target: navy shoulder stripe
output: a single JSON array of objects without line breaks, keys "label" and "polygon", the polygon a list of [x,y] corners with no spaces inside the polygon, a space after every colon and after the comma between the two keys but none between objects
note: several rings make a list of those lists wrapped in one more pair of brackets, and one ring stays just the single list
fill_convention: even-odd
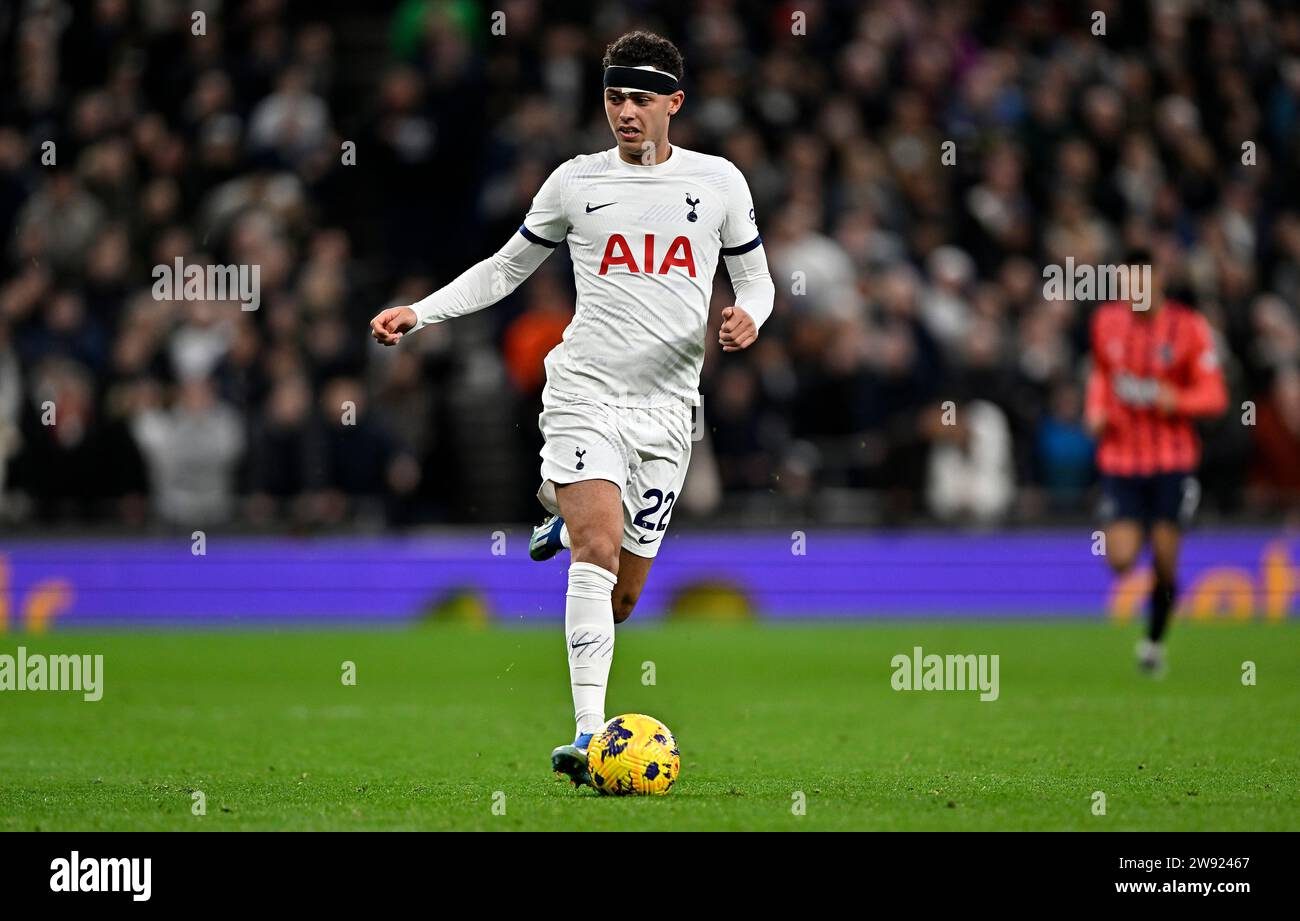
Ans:
[{"label": "navy shoulder stripe", "polygon": [[554,248],[558,246],[560,241],[553,242],[539,236],[532,232],[526,226],[521,225],[518,232],[530,242],[550,248]]},{"label": "navy shoulder stripe", "polygon": [[744,254],[761,245],[761,235],[756,237],[748,243],[733,247],[723,247],[720,251],[723,256],[732,256]]}]

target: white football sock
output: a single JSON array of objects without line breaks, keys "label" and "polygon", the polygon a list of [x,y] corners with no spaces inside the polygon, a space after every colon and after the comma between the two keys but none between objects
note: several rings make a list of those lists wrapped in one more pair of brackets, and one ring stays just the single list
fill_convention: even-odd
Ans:
[{"label": "white football sock", "polygon": [[603,727],[605,699],[614,643],[614,624],[612,604],[612,593],[617,581],[615,574],[593,564],[576,562],[569,566],[566,602],[565,628],[572,692],[578,734],[597,731]]},{"label": "white football sock", "polygon": [[567,527],[567,523],[561,525],[562,526],[559,537],[561,545],[566,549],[571,549],[570,535]]}]

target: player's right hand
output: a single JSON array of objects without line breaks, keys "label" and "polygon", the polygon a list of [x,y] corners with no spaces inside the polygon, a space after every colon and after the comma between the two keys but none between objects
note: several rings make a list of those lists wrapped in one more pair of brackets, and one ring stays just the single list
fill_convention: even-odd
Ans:
[{"label": "player's right hand", "polygon": [[391,346],[397,344],[405,333],[417,325],[418,319],[413,309],[407,305],[385,309],[373,318],[370,324],[373,337],[380,343],[386,346]]}]

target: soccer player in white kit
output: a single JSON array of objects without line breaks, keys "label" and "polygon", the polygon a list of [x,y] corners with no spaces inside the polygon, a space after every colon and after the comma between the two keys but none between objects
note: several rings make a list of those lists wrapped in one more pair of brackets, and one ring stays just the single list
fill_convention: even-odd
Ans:
[{"label": "soccer player in white kit", "polygon": [[388,346],[426,325],[482,309],[514,291],[562,241],[569,244],[577,293],[575,316],[545,361],[547,379],[539,425],[544,436],[539,500],[553,515],[533,533],[532,557],[546,560],[564,546],[571,550],[564,628],[576,722],[576,741],[553,750],[552,768],[578,785],[590,784],[585,749],[605,722],[605,697],[616,627],[631,614],[670,519],[687,471],[713,279],[720,256],[725,257],[737,303],[723,309],[718,342],[727,353],[750,347],[773,308],[774,292],[746,180],[731,162],[670,145],[669,121],[683,106],[681,55],[671,41],[650,33],[632,31],[610,45],[604,57],[604,105],[617,146],[598,154],[580,155],[560,165],[541,186],[517,234],[496,253],[418,303],[383,310],[370,322],[374,338]]}]

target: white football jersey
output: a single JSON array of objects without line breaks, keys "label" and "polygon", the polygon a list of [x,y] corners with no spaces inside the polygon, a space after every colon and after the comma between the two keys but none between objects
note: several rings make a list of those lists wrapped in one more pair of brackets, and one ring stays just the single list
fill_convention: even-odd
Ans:
[{"label": "white football jersey", "polygon": [[761,246],[750,192],[742,173],[728,160],[673,146],[666,162],[648,166],[623,162],[616,147],[601,153],[578,156],[556,168],[538,192],[519,232],[530,242],[552,248],[567,239],[573,264],[577,295],[575,316],[545,361],[548,385],[555,390],[613,405],[644,407],[667,405],[678,400],[696,404],[711,293],[720,255],[739,255]]}]

